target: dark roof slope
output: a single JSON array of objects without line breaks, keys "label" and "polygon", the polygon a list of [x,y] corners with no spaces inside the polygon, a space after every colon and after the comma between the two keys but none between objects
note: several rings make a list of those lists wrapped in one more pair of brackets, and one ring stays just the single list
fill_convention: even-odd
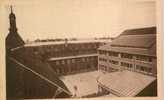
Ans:
[{"label": "dark roof slope", "polygon": [[144,35],[122,35],[120,36],[116,39],[112,41],[111,46],[116,46],[129,47],[133,47],[144,48],[148,48],[152,46],[156,40],[156,38],[155,34],[146,34]]},{"label": "dark roof slope", "polygon": [[156,54],[156,48],[148,49],[140,48],[126,47],[112,46],[109,44],[102,46],[98,49],[100,50],[111,51],[117,52],[121,52],[131,54],[141,55],[150,56],[154,56],[155,58]]},{"label": "dark roof slope", "polygon": [[5,40],[6,44],[6,49],[10,49],[15,48],[21,46],[23,46],[25,44],[23,40],[18,33],[16,33],[10,32],[6,38],[6,42]]},{"label": "dark roof slope", "polygon": [[138,54],[150,56],[156,56],[156,33],[155,35],[156,28],[154,27],[150,27],[152,28],[145,28],[129,30],[124,31],[124,32],[110,43],[99,48],[101,50],[113,51],[117,52],[121,52],[134,54]]},{"label": "dark roof slope", "polygon": [[124,33],[123,31],[121,35],[139,35],[152,34],[156,34],[156,27],[148,27],[144,28],[131,29],[125,30]]},{"label": "dark roof slope", "polygon": [[14,58],[21,63],[30,69],[42,76],[46,78],[48,80],[44,80],[51,84],[53,84],[56,88],[56,86],[61,88],[63,92],[68,93],[66,94],[71,95],[70,91],[68,89],[65,85],[59,78],[55,73],[52,68],[48,63],[45,62],[47,61],[42,61],[38,56],[33,53],[35,52],[29,52],[25,49],[27,48],[22,47],[24,48],[17,49],[19,50],[12,51],[12,57]]}]

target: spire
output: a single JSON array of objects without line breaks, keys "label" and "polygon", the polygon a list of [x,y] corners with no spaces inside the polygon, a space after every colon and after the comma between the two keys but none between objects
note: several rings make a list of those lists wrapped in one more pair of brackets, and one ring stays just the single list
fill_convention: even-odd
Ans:
[{"label": "spire", "polygon": [[10,6],[11,12],[12,14],[13,12],[12,5]]},{"label": "spire", "polygon": [[11,14],[10,12],[9,18],[10,22],[10,26],[9,31],[12,32],[17,32],[16,23],[16,18],[14,13],[13,12],[13,8],[14,7],[10,6]]}]

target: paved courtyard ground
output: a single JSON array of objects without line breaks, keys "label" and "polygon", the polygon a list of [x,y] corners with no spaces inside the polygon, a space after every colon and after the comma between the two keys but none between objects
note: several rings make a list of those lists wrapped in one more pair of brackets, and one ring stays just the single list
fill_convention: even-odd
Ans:
[{"label": "paved courtyard ground", "polygon": [[88,72],[82,73],[71,75],[61,77],[61,79],[72,93],[75,94],[75,90],[74,88],[76,85],[77,89],[76,96],[79,97],[80,97],[96,93],[98,92],[98,84],[96,80],[96,78],[103,74],[102,72],[98,71],[91,71],[93,72]]}]

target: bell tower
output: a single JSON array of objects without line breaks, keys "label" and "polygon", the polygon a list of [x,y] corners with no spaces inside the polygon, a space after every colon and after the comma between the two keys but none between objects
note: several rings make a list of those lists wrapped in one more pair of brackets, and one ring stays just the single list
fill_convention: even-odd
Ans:
[{"label": "bell tower", "polygon": [[10,49],[23,46],[25,44],[23,40],[19,34],[18,35],[16,24],[16,17],[13,11],[13,9],[11,5],[10,8],[11,11],[9,15],[9,33],[6,38],[6,50],[9,51],[10,51]]}]

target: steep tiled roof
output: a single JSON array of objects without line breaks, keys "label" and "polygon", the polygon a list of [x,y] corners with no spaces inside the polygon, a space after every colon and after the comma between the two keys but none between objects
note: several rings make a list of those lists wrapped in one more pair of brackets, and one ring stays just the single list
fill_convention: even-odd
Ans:
[{"label": "steep tiled roof", "polygon": [[156,56],[156,52],[155,48],[149,49],[140,48],[126,47],[112,46],[109,44],[102,46],[98,49],[101,50],[109,51],[122,52],[132,54],[144,55],[151,56]]},{"label": "steep tiled roof", "polygon": [[10,32],[6,38],[6,48],[9,49],[15,48],[21,46],[23,46],[25,44],[23,40],[17,32],[16,33]]},{"label": "steep tiled roof", "polygon": [[111,46],[115,46],[130,47],[134,47],[143,48],[147,48],[151,47],[153,43],[154,43],[156,39],[155,34],[146,34],[144,35],[122,35],[116,39],[111,43]]},{"label": "steep tiled roof", "polygon": [[36,56],[33,52],[29,53],[30,52],[26,51],[26,48],[21,48],[18,50],[13,51],[13,57],[20,63],[29,69],[39,74],[39,78],[41,76],[45,78],[47,82],[55,86],[55,87],[59,87],[60,88],[69,95],[71,95],[70,91],[68,89],[63,82],[59,79],[58,75],[54,72],[51,66],[47,63],[45,62],[47,61],[43,61],[39,58],[41,57]]},{"label": "steep tiled roof", "polygon": [[156,27],[148,27],[144,28],[132,29],[125,30],[121,35],[139,35],[152,34],[156,34]]},{"label": "steep tiled roof", "polygon": [[150,28],[145,28],[139,29],[127,30],[125,31],[119,36],[110,43],[99,48],[101,50],[113,51],[117,52],[121,52],[134,54],[138,54],[150,56],[156,56],[156,36],[155,32],[156,28],[152,27]]}]

